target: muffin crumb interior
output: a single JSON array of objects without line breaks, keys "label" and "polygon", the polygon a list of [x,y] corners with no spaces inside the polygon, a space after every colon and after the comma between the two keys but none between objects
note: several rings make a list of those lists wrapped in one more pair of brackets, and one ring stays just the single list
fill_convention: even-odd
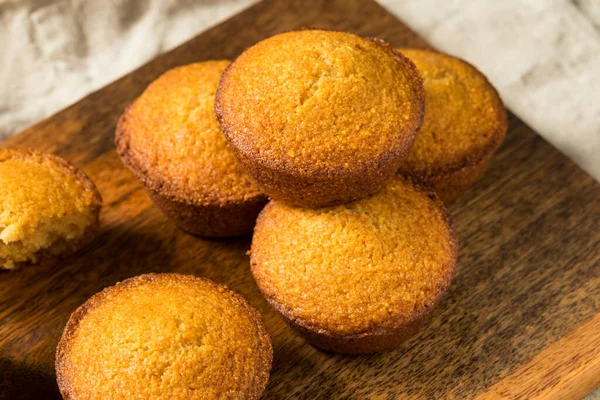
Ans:
[{"label": "muffin crumb interior", "polygon": [[24,158],[16,157],[0,161],[0,266],[6,269],[13,269],[21,262],[37,263],[40,252],[56,255],[62,253],[83,237],[87,229],[94,221],[95,215],[88,210],[93,200],[93,194],[86,191],[80,181],[48,162],[41,162]]}]

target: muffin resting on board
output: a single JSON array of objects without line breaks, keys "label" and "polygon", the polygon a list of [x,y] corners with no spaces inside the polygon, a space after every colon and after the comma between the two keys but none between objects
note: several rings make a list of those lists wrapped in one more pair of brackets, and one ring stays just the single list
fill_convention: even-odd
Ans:
[{"label": "muffin resting on board", "polygon": [[0,149],[0,269],[13,269],[29,264],[53,260],[77,250],[92,239],[97,230],[99,214],[102,200],[94,184],[84,173],[57,156],[31,151],[23,151],[11,149]]},{"label": "muffin resting on board", "polygon": [[303,30],[279,34],[262,41],[243,52],[223,73],[215,100],[215,111],[223,130],[239,160],[264,192],[274,199],[293,205],[316,207],[343,203],[365,197],[378,191],[397,171],[403,155],[413,141],[423,116],[424,94],[421,79],[413,63],[381,41],[365,39],[349,33],[318,30]]},{"label": "muffin resting on board", "polygon": [[407,178],[398,175],[377,195],[348,204],[317,209],[309,209],[289,206],[272,200],[259,215],[254,233],[251,250],[251,269],[257,284],[271,305],[283,316],[286,321],[312,344],[323,349],[343,353],[368,353],[388,349],[400,343],[416,331],[427,318],[448,289],[455,270],[457,251],[457,240],[446,210],[435,194],[426,192]]},{"label": "muffin resting on board", "polygon": [[138,398],[171,399],[258,399],[264,390],[269,377],[272,360],[272,348],[269,336],[257,311],[238,294],[209,280],[186,275],[172,274],[147,274],[123,281],[93,296],[71,315],[57,348],[56,361],[57,382],[64,399],[127,399]]},{"label": "muffin resting on board", "polygon": [[196,235],[217,237],[242,235],[251,232],[258,214],[267,200],[250,178],[239,166],[220,129],[214,114],[214,97],[221,74],[230,61],[207,61],[172,69],[155,80],[133,104],[128,107],[118,123],[116,135],[117,150],[124,163],[144,185],[153,200],[164,213],[183,229]]},{"label": "muffin resting on board", "polygon": [[503,141],[507,127],[506,111],[497,92],[484,75],[473,66],[462,60],[445,54],[427,50],[409,49],[398,50],[414,62],[423,78],[426,98],[425,114],[421,128],[414,143],[406,154],[400,166],[400,172],[414,177],[424,182],[433,188],[444,202],[449,202],[455,199],[473,184],[484,171],[494,153]]}]

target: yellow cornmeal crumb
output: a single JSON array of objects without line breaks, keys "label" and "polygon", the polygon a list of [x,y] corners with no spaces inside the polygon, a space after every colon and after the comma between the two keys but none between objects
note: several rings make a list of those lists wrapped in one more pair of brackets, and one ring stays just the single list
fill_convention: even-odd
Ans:
[{"label": "yellow cornmeal crumb", "polygon": [[11,269],[21,262],[37,262],[39,252],[44,250],[52,254],[58,254],[68,249],[71,244],[82,238],[86,230],[98,216],[89,208],[96,202],[94,193],[85,189],[78,177],[67,166],[58,162],[48,155],[30,154],[9,150],[0,150],[0,267]]},{"label": "yellow cornmeal crumb", "polygon": [[214,114],[214,99],[221,73],[231,62],[223,60],[202,62],[179,67],[168,71],[151,83],[141,96],[126,110],[119,126],[126,144],[127,162],[132,164],[135,173],[141,174],[146,185],[166,195],[184,199],[196,204],[201,203],[219,204],[232,201],[245,201],[262,195],[251,179],[238,164],[226,141]]},{"label": "yellow cornmeal crumb", "polygon": [[150,398],[155,399],[258,399],[266,386],[272,361],[272,350],[270,339],[258,313],[237,294],[206,279],[176,274],[149,274],[133,278],[113,286],[94,296],[74,313],[65,330],[57,351],[57,373],[60,390],[65,398],[114,399]]},{"label": "yellow cornmeal crumb", "polygon": [[454,273],[456,257],[456,241],[443,207],[407,180],[398,175],[376,196],[348,204],[318,209],[307,209],[287,206],[279,202],[270,202],[259,217],[252,242],[251,257],[252,271],[258,285],[267,298],[280,306],[287,318],[319,330],[342,335],[359,334],[377,328],[392,329],[407,323],[437,303],[447,288]]},{"label": "yellow cornmeal crumb", "polygon": [[413,61],[423,78],[426,100],[425,114],[421,128],[412,146],[405,155],[400,170],[409,173],[421,173],[425,175],[458,167],[466,166],[479,160],[494,152],[503,140],[506,128],[506,114],[502,103],[496,91],[483,74],[467,63],[457,58],[444,54],[431,51],[414,49],[399,49],[399,51]]}]

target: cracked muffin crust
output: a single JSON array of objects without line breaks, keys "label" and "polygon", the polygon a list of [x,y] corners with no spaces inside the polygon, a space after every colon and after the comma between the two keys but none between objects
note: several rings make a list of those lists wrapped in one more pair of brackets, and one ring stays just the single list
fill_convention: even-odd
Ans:
[{"label": "cracked muffin crust", "polygon": [[457,252],[457,240],[448,215],[443,205],[432,192],[427,192],[408,178],[396,176],[382,191],[371,197],[348,204],[317,209],[309,209],[289,206],[277,201],[271,201],[259,215],[251,247],[251,266],[253,275],[261,291],[273,307],[282,314],[285,320],[312,344],[323,349],[343,353],[367,353],[389,349],[406,339],[425,321],[447,290],[455,271]]},{"label": "cracked muffin crust", "polygon": [[57,382],[64,399],[127,399],[132,398],[175,399],[259,399],[266,386],[272,362],[272,348],[270,338],[257,311],[238,294],[207,279],[177,274],[147,274],[125,280],[94,295],[71,315],[57,348],[56,361]]},{"label": "cracked muffin crust", "polygon": [[417,137],[401,163],[399,171],[424,182],[433,188],[444,202],[449,202],[457,198],[475,182],[484,171],[494,153],[503,141],[507,127],[506,111],[496,90],[482,73],[465,61],[445,54],[427,50],[411,49],[398,49],[414,62],[423,78],[425,90],[426,104],[423,122]]},{"label": "cracked muffin crust", "polygon": [[274,199],[294,205],[316,207],[342,203],[365,197],[380,190],[388,179],[396,172],[404,153],[412,143],[422,119],[424,96],[421,78],[413,64],[382,41],[365,39],[349,33],[319,30],[303,30],[279,34],[262,41],[243,52],[223,73],[215,99],[215,111],[224,132],[238,158],[264,192]]},{"label": "cracked muffin crust", "polygon": [[57,156],[39,152],[8,149],[0,149],[0,269],[14,269],[25,265],[55,260],[59,257],[75,251],[92,239],[97,229],[100,209],[102,200],[93,182],[81,171]]},{"label": "cracked muffin crust", "polygon": [[163,212],[183,229],[200,236],[236,236],[251,232],[258,214],[267,200],[237,162],[220,129],[214,113],[214,97],[221,74],[230,62],[225,60],[200,62],[172,69],[155,80],[134,103],[126,109],[117,126],[116,139],[117,150],[125,165],[131,170],[147,189],[150,196]]}]

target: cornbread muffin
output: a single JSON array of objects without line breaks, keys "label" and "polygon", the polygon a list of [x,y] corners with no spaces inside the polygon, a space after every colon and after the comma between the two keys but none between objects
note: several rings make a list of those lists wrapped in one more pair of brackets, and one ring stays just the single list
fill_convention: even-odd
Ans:
[{"label": "cornbread muffin", "polygon": [[413,64],[382,41],[365,39],[349,33],[318,30],[303,30],[279,34],[258,43],[241,54],[223,73],[216,96],[215,112],[235,154],[263,191],[274,199],[293,205],[316,207],[342,203],[365,197],[380,190],[398,169],[402,156],[413,141],[422,119],[424,103],[424,95],[421,78]]},{"label": "cornbread muffin", "polygon": [[99,213],[101,206],[101,198],[94,184],[84,173],[57,156],[37,152],[8,149],[0,149],[0,269],[14,269],[25,265],[52,260],[77,250],[93,238],[98,226]]},{"label": "cornbread muffin", "polygon": [[272,362],[272,348],[270,338],[257,311],[238,294],[207,279],[177,274],[147,274],[125,280],[94,295],[71,315],[57,348],[56,361],[57,382],[64,399],[258,399],[266,387]]},{"label": "cornbread muffin", "polygon": [[506,111],[496,90],[481,72],[463,60],[444,54],[426,50],[410,49],[399,49],[402,53],[414,62],[424,80],[426,103],[424,120],[418,135],[412,146],[406,154],[400,168],[400,172],[414,177],[426,183],[433,188],[444,202],[449,202],[455,199],[473,184],[484,171],[494,153],[503,141],[507,127]]},{"label": "cornbread muffin", "polygon": [[117,150],[124,164],[131,170],[147,189],[150,196],[163,212],[183,229],[196,235],[217,237],[242,235],[252,231],[257,216],[267,200],[250,178],[239,166],[220,129],[214,114],[214,98],[220,76],[230,61],[208,61],[180,67],[170,70],[154,81],[136,101],[126,109],[117,126],[116,137]]},{"label": "cornbread muffin", "polygon": [[260,214],[255,228],[251,251],[251,269],[259,288],[274,308],[281,313],[285,320],[312,344],[326,350],[351,354],[375,352],[391,348],[412,335],[427,318],[448,289],[455,270],[457,251],[457,239],[445,208],[432,192],[426,192],[407,178],[397,176],[382,191],[372,197],[348,204],[318,209],[308,209],[289,206],[276,201],[270,202]]}]

